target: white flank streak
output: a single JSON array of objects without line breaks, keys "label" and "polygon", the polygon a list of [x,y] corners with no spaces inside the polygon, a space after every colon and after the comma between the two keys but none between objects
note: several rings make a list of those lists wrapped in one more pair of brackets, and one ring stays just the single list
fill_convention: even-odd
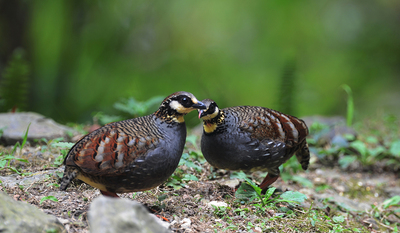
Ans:
[{"label": "white flank streak", "polygon": [[121,154],[118,154],[117,162],[115,163],[115,167],[118,168],[122,167],[123,165],[123,163],[124,153],[119,153]]},{"label": "white flank streak", "polygon": [[124,137],[120,136],[117,138],[117,143],[122,143],[124,141]]},{"label": "white flank streak", "polygon": [[280,132],[281,139],[284,139],[285,138],[285,134],[280,123],[280,121],[279,123],[273,115],[272,113],[270,116],[273,121],[274,121],[276,126],[278,127],[278,131]]},{"label": "white flank streak", "polygon": [[103,155],[104,149],[104,147],[99,147],[98,150],[98,152],[95,158],[95,159],[97,162],[101,162],[103,159],[104,153]]},{"label": "white flank streak", "polygon": [[144,147],[145,145],[145,143],[141,141],[139,141],[138,144],[138,148]]},{"label": "white flank streak", "polygon": [[288,121],[286,122],[285,123],[289,125],[291,129],[295,143],[299,142],[298,141],[298,132],[294,125],[287,116],[283,115],[280,115]]},{"label": "white flank streak", "polygon": [[268,115],[271,119],[271,120],[275,122],[276,120],[276,119],[273,114],[268,114]]},{"label": "white flank streak", "polygon": [[99,146],[98,148],[97,155],[95,158],[96,161],[101,162],[103,160],[104,152],[104,147],[105,143],[102,141]]},{"label": "white flank streak", "polygon": [[[268,117],[262,117],[262,120],[266,122],[267,126],[270,127],[271,125],[270,121]],[[269,115],[269,114],[268,113],[268,115]]]},{"label": "white flank streak", "polygon": [[133,146],[135,142],[135,138],[133,139],[131,139],[128,144],[128,146]]}]

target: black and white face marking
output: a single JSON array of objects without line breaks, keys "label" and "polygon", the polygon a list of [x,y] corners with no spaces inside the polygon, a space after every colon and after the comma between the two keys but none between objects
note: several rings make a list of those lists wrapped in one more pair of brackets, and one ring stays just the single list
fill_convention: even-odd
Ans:
[{"label": "black and white face marking", "polygon": [[204,110],[198,110],[199,114],[199,118],[200,118],[203,120],[210,120],[214,118],[218,115],[219,111],[219,109],[217,105],[213,100],[209,99],[204,99],[206,100],[202,100],[202,101],[205,105],[208,108]]},{"label": "black and white face marking", "polygon": [[205,109],[206,107],[203,103],[197,100],[193,95],[181,94],[171,99],[170,103],[169,104],[170,108],[176,111],[177,113],[182,114],[186,114],[195,109]]}]

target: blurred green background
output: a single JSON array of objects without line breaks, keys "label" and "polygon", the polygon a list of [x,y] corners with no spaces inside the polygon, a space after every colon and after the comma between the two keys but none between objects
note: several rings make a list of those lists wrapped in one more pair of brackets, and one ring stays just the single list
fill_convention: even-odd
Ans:
[{"label": "blurred green background", "polygon": [[[198,99],[212,98],[222,107],[241,105],[259,105],[283,111],[297,116],[314,115],[345,115],[347,95],[340,85],[347,83],[353,90],[357,118],[373,116],[378,112],[400,115],[400,0],[327,1],[323,0],[288,1],[210,1],[169,1],[143,0],[139,1],[73,0],[0,0],[0,90],[2,111],[8,111],[15,106],[22,110],[39,112],[60,122],[86,122],[91,120],[94,112],[102,111],[108,113],[115,111],[113,104],[123,98],[131,97],[143,101],[155,96],[165,96],[180,90],[192,92]],[[190,114],[194,120],[196,114]]]}]

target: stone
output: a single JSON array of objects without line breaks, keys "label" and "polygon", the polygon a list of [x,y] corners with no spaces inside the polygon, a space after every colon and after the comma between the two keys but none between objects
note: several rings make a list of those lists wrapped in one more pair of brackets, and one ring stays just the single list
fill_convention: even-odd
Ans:
[{"label": "stone", "polygon": [[181,220],[180,223],[182,228],[186,229],[190,228],[191,224],[191,220],[189,218],[185,218]]},{"label": "stone", "polygon": [[27,176],[22,177],[17,174],[12,174],[8,176],[0,176],[0,180],[2,184],[2,185],[6,186],[11,187],[22,185],[22,186],[27,187],[31,186],[36,183],[40,183],[40,181],[47,179],[52,176],[58,176],[54,173],[57,172],[63,172],[62,168],[57,168],[59,169],[55,169],[43,171],[39,171],[34,173]]},{"label": "stone", "polygon": [[28,138],[28,142],[34,143],[35,138],[38,140],[44,138],[48,140],[63,137],[66,142],[70,140],[70,135],[76,135],[77,133],[71,128],[57,123],[53,120],[45,117],[37,113],[31,112],[22,112],[18,113],[0,113],[0,127],[3,131],[1,138],[2,143],[6,145],[14,145],[17,141],[22,142],[23,138],[29,125]]},{"label": "stone", "polygon": [[239,187],[240,182],[239,179],[222,179],[224,180],[219,180],[217,181],[219,184],[227,186],[233,189],[235,189],[238,185]]},{"label": "stone", "polygon": [[330,194],[325,193],[321,194],[314,194],[315,197],[322,200],[325,199],[330,199],[330,201],[335,203],[343,209],[347,211],[358,211],[362,212],[371,210],[371,205],[367,203],[364,203],[353,200],[343,196],[341,196],[338,194]]},{"label": "stone", "polygon": [[0,191],[0,232],[33,232],[31,233],[39,232],[37,233],[46,232],[66,232],[64,227],[55,216],[50,215],[46,214],[42,211],[34,206],[20,201],[15,201],[5,193]]},{"label": "stone", "polygon": [[210,208],[215,208],[212,206],[219,207],[227,207],[228,205],[227,203],[220,201],[212,201],[208,203],[207,202],[207,206]]},{"label": "stone", "polygon": [[90,228],[90,232],[103,233],[131,232],[144,233],[157,232],[162,233],[170,232],[167,228],[163,226],[162,221],[155,216],[149,213],[143,205],[135,201],[119,198],[114,198],[102,196],[98,196],[91,204],[88,214]]},{"label": "stone", "polygon": [[302,117],[306,124],[310,128],[315,122],[325,125],[325,128],[316,133],[314,133],[313,137],[317,144],[321,146],[327,144],[335,144],[339,146],[344,147],[348,146],[347,140],[345,136],[349,135],[353,137],[354,140],[357,136],[357,132],[353,128],[346,126],[346,120],[344,117],[340,116],[327,117],[323,116],[309,116],[307,117]]}]

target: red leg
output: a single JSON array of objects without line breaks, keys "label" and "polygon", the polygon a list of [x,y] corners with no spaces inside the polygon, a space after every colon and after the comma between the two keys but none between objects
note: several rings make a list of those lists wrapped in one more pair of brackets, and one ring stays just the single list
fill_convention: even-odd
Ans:
[{"label": "red leg", "polygon": [[101,193],[105,196],[119,198],[119,197],[116,193],[107,191],[100,190]]},{"label": "red leg", "polygon": [[263,191],[266,191],[269,186],[277,180],[279,176],[270,175],[269,172],[268,174],[265,178],[261,183],[259,186]]}]

